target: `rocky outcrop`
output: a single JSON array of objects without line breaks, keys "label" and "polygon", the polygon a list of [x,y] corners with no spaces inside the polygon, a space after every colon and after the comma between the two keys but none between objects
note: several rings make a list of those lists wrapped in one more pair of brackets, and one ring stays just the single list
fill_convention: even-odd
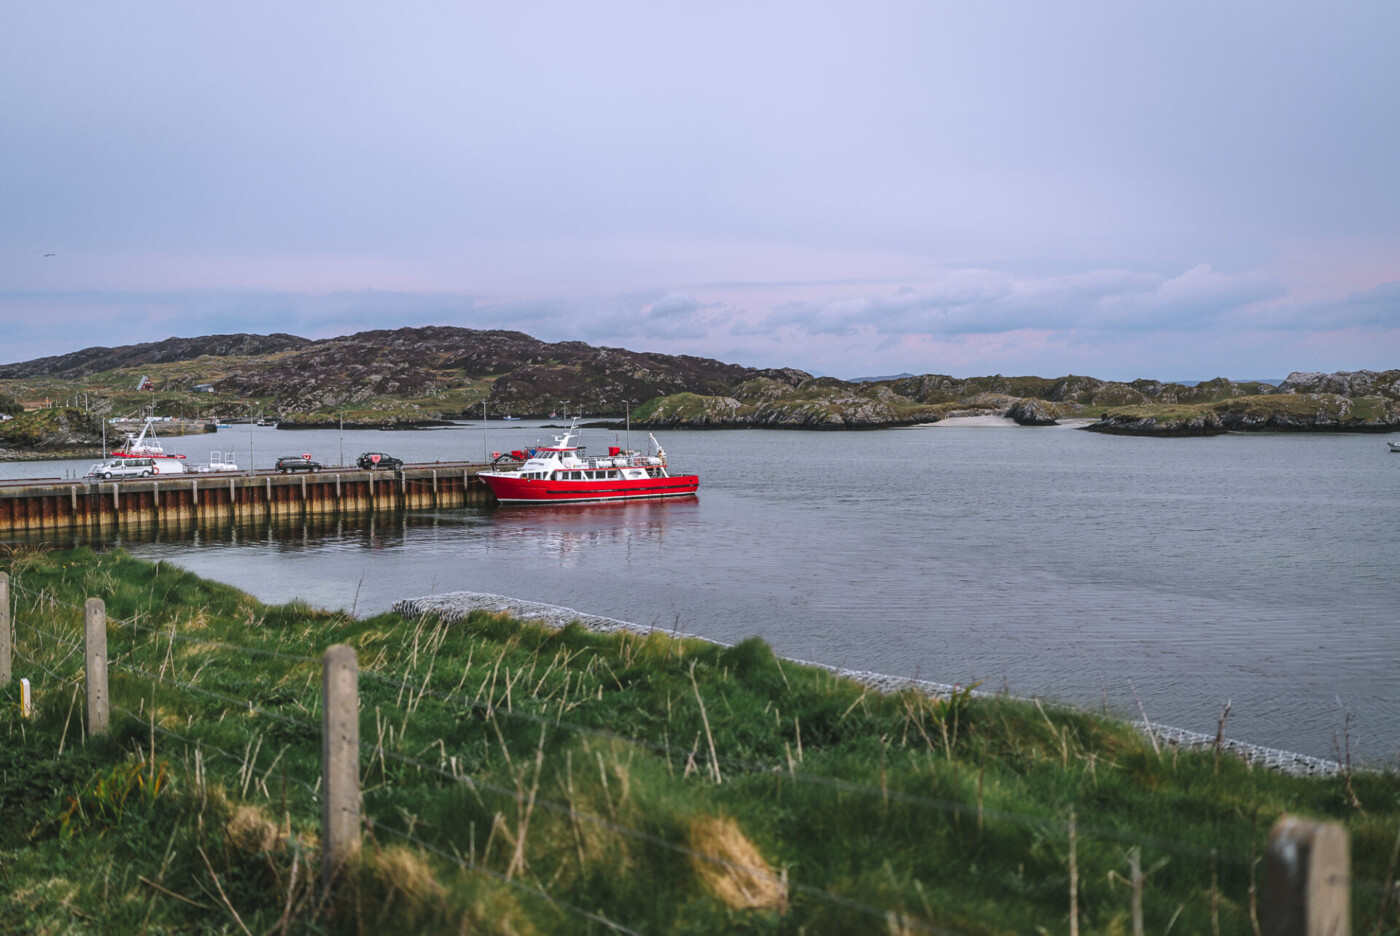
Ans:
[{"label": "rocky outcrop", "polygon": [[101,456],[102,426],[99,418],[85,414],[82,410],[67,408],[53,408],[24,413],[12,419],[0,423],[0,460],[25,460],[37,458]]},{"label": "rocky outcrop", "polygon": [[1098,422],[1085,426],[1087,430],[1109,434],[1181,437],[1218,435],[1227,431],[1218,416],[1212,412],[1185,416],[1165,417],[1129,414],[1106,416]]},{"label": "rocky outcrop", "polygon": [[1278,386],[1276,392],[1286,394],[1332,394],[1350,398],[1376,396],[1391,400],[1400,400],[1400,370],[1389,370],[1382,372],[1362,370],[1353,372],[1338,372],[1329,374],[1313,372],[1294,372]]},{"label": "rocky outcrop", "polygon": [[1084,428],[1095,431],[1122,434],[1173,436],[1213,434],[1228,431],[1340,432],[1383,432],[1400,428],[1400,401],[1378,395],[1353,398],[1333,393],[1298,392],[1294,391],[1236,397],[1211,403],[1172,407],[1164,405],[1125,408],[1104,414],[1100,421]]},{"label": "rocky outcrop", "polygon": [[852,384],[830,378],[809,379],[783,393],[783,385],[767,377],[743,383],[734,396],[714,397],[684,394],[658,399],[634,412],[634,423],[654,428],[752,428],[861,429],[935,421],[943,415],[938,408],[913,404],[884,386]]},{"label": "rocky outcrop", "polygon": [[1006,415],[1022,426],[1052,426],[1057,424],[1057,409],[1054,405],[1041,400],[1027,399],[1022,399],[1013,404],[1007,411]]}]

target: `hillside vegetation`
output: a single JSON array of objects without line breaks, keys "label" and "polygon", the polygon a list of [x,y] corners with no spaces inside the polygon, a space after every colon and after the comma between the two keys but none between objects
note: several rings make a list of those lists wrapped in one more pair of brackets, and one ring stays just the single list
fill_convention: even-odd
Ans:
[{"label": "hillside vegetation", "polygon": [[[1158,749],[1142,732],[1109,717],[960,690],[936,698],[912,691],[885,695],[821,670],[781,661],[758,639],[727,647],[655,633],[595,634],[573,625],[557,631],[480,612],[457,623],[388,614],[362,620],[297,604],[271,606],[173,567],[110,553],[17,551],[0,561],[15,583],[16,674],[33,680],[38,713],[21,720],[16,682],[0,690],[0,931],[50,933],[715,933],[1069,933],[1073,887],[1079,933],[1128,933],[1133,910],[1132,866],[1144,871],[1141,905],[1147,933],[1255,933],[1260,857],[1268,828],[1283,813],[1337,819],[1351,831],[1355,932],[1397,933],[1396,905],[1381,900],[1394,876],[1400,781],[1392,772],[1303,779],[1252,768],[1223,754]],[[325,896],[319,893],[320,653],[343,642],[358,654],[364,849]],[[94,595],[107,603],[113,725],[108,736],[90,736],[83,701],[82,601]]]},{"label": "hillside vegetation", "polygon": [[[962,378],[933,374],[860,382],[814,377],[798,369],[755,369],[699,357],[637,352],[570,342],[547,343],[515,331],[425,327],[372,331],[316,341],[285,335],[219,335],[113,348],[91,348],[71,354],[0,366],[0,396],[35,402],[60,400],[102,414],[136,416],[153,406],[158,415],[224,420],[268,417],[289,428],[418,423],[486,414],[541,418],[557,411],[618,418],[631,408],[639,424],[656,428],[744,428],[863,429],[931,422],[953,415],[1006,415],[1024,425],[1048,425],[1067,418],[1099,421],[1092,428],[1110,432],[1171,435],[1247,430],[1302,431],[1378,431],[1400,428],[1400,370],[1293,374],[1278,386],[1218,378],[1191,386],[1145,379],[1122,382],[1072,375],[1056,378],[995,376]],[[155,392],[137,389],[148,375]]]},{"label": "hillside vegetation", "polygon": [[102,427],[100,418],[74,408],[59,407],[22,413],[0,423],[0,458],[10,451],[28,453],[38,450],[60,449],[71,452],[85,452],[97,456],[101,456]]}]

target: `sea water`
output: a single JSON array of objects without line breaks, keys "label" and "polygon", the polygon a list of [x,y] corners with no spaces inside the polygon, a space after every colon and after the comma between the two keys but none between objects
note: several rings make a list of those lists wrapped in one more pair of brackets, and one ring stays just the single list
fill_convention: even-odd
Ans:
[{"label": "sea water", "polygon": [[[457,590],[490,592],[727,641],[759,635],[783,655],[848,667],[1035,695],[1213,734],[1228,701],[1227,736],[1309,754],[1394,763],[1400,743],[1400,463],[1377,435],[1257,434],[1188,439],[1115,438],[1072,429],[941,425],[869,432],[727,431],[658,433],[674,468],[701,475],[700,494],[688,500],[562,507],[494,507],[243,528],[180,536],[137,531],[115,539],[137,556],[168,560],[276,602],[295,598],[364,615],[385,611],[397,599]],[[529,422],[402,432],[283,431],[242,427],[174,442],[196,459],[200,448],[232,448],[266,468],[281,454],[309,452],[323,462],[350,461],[362,450],[381,450],[410,461],[466,459],[548,440],[553,430]],[[0,466],[2,476],[63,475],[66,462]],[[595,452],[627,441],[619,430],[586,430],[583,439]]]}]

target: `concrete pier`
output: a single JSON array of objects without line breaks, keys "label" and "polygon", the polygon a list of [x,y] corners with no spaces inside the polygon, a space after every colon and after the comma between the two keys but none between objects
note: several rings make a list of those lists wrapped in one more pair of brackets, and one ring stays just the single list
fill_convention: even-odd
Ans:
[{"label": "concrete pier", "polygon": [[133,527],[179,528],[237,522],[479,506],[496,502],[488,488],[475,476],[484,466],[465,463],[437,463],[427,466],[407,466],[399,471],[324,470],[316,473],[196,474],[95,483],[84,481],[12,481],[0,483],[0,534],[25,532],[118,530]]}]

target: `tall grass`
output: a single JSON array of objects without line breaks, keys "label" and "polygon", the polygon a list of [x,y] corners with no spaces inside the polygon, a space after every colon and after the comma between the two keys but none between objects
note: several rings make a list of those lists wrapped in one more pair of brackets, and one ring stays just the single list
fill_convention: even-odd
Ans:
[{"label": "tall grass", "polygon": [[[1240,761],[1166,748],[1160,754],[1130,725],[1073,710],[1000,698],[877,693],[826,672],[781,661],[758,639],[727,648],[655,633],[598,635],[576,625],[554,630],[480,612],[459,623],[381,615],[364,621],[294,603],[274,607],[176,568],[115,553],[18,551],[0,563],[16,583],[17,674],[34,680],[39,714],[21,722],[13,685],[4,690],[0,729],[0,877],[12,898],[0,903],[0,929],[60,932],[599,932],[842,932],[1069,933],[1072,864],[1078,933],[1128,933],[1134,909],[1133,867],[1142,868],[1141,911],[1147,933],[1253,933],[1259,859],[1270,824],[1285,812],[1338,819],[1352,832],[1356,931],[1398,932],[1395,900],[1379,920],[1400,819],[1400,782],[1392,772],[1310,780],[1251,769]],[[336,642],[356,647],[360,669],[364,851],[330,894],[319,894],[320,653]],[[81,697],[81,602],[92,595],[107,602],[114,720],[107,738],[87,737]]]}]

